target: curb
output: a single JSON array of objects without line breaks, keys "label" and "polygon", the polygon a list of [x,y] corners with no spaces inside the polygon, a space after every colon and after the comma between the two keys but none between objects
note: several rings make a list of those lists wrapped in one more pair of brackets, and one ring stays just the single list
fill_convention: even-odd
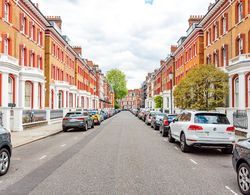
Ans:
[{"label": "curb", "polygon": [[36,139],[36,138],[32,140],[22,144],[15,146],[13,146],[13,149],[23,146],[24,146],[31,143],[44,139],[58,134],[64,131],[60,130],[58,130],[58,131],[48,135],[41,137]]}]

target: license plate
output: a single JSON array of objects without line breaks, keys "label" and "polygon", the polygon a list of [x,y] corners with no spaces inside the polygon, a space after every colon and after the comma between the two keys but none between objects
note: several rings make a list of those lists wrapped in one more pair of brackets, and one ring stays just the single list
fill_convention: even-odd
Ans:
[{"label": "license plate", "polygon": [[69,122],[76,122],[76,120],[74,119],[70,119]]}]

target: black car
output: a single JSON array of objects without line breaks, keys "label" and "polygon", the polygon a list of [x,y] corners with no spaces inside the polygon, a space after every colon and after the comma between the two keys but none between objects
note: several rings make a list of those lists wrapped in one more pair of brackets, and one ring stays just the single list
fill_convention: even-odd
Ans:
[{"label": "black car", "polygon": [[11,136],[10,132],[9,132],[2,127],[0,127],[0,176],[5,175],[8,171],[10,164],[10,160],[12,152]]},{"label": "black car", "polygon": [[250,139],[245,139],[247,140],[242,140],[237,143],[233,151],[232,163],[234,168],[237,173],[237,181],[241,192],[245,195],[249,195],[250,193]]},{"label": "black car", "polygon": [[164,137],[168,136],[169,126],[172,121],[178,116],[174,114],[170,114],[166,116],[165,116],[162,121],[160,125],[160,132],[162,136],[163,137]]}]

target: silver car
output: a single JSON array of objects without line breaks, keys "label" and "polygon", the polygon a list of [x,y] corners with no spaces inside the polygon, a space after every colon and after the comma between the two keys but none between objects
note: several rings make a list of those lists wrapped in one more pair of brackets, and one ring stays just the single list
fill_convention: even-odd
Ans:
[{"label": "silver car", "polygon": [[65,117],[63,119],[62,127],[64,132],[65,132],[69,129],[74,128],[84,129],[82,130],[86,131],[90,128],[94,128],[94,124],[93,120],[89,114],[88,112],[74,111],[76,112],[71,112],[67,113]]}]

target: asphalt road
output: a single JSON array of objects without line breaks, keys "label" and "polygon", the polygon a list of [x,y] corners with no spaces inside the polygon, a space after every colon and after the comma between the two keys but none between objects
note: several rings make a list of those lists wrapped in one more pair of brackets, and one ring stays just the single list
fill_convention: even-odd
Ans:
[{"label": "asphalt road", "polygon": [[237,186],[236,175],[232,167],[231,159],[231,155],[226,155],[216,150],[195,150],[191,153],[185,154],[180,151],[178,144],[169,144],[166,139],[161,137],[158,131],[153,130],[128,112],[123,112],[106,121],[100,126],[86,132],[76,131],[59,134],[30,144],[16,149],[14,149],[11,167],[7,175],[0,178],[0,194],[30,194],[34,195],[43,194],[109,194],[121,195],[123,194],[164,195],[180,194],[201,195],[203,194],[220,195],[240,194]]}]

